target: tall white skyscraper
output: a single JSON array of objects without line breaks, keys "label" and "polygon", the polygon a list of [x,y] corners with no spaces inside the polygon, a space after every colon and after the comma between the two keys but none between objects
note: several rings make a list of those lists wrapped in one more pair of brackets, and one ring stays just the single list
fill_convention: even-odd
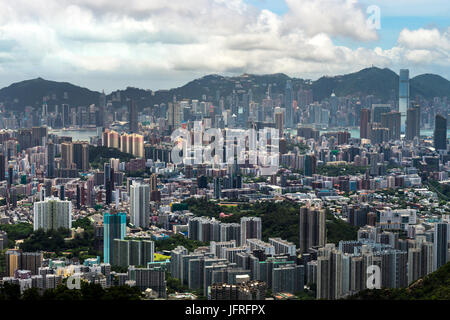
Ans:
[{"label": "tall white skyscraper", "polygon": [[410,102],[410,97],[409,74],[409,70],[407,69],[401,69],[400,71],[399,82],[399,111],[401,115],[401,132],[404,133],[406,132],[406,124],[407,112],[409,108]]},{"label": "tall white skyscraper", "polygon": [[56,197],[50,197],[43,200],[44,201],[34,202],[34,230],[42,229],[46,231],[51,230],[56,230],[60,228],[64,228],[69,229],[72,227],[72,205],[71,201],[61,200]]},{"label": "tall white skyscraper", "polygon": [[149,226],[150,206],[150,185],[137,183],[130,186],[130,199],[131,203],[130,212],[131,222],[134,226],[139,227],[146,228]]}]

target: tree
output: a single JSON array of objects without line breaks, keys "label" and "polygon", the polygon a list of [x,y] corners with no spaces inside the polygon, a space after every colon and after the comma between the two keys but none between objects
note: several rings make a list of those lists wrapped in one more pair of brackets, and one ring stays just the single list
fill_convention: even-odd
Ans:
[{"label": "tree", "polygon": [[166,281],[167,293],[172,294],[176,292],[185,292],[189,290],[188,287],[184,286],[181,281],[180,279],[175,278],[171,277],[170,273],[168,272],[166,272]]},{"label": "tree", "polygon": [[19,300],[21,296],[20,290],[20,286],[15,284],[12,284],[7,282],[3,284],[3,288],[0,289],[0,300]]},{"label": "tree", "polygon": [[90,283],[90,284],[83,281],[81,284],[81,289],[82,299],[85,300],[101,300],[105,293],[105,290],[100,286],[102,285],[98,284]]},{"label": "tree", "polygon": [[6,232],[9,240],[20,240],[28,238],[32,233],[33,231],[33,225],[29,223],[19,223],[17,224],[6,224],[0,225],[0,230],[2,230]]},{"label": "tree", "polygon": [[22,295],[22,300],[33,301],[40,300],[41,298],[38,289],[33,287],[34,288],[30,288],[24,291]]}]

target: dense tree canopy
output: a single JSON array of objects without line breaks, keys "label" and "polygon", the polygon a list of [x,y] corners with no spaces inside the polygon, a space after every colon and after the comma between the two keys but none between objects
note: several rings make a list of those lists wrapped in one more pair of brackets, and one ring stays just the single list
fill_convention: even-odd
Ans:
[{"label": "dense tree canopy", "polygon": [[[223,207],[204,198],[198,199],[191,198],[185,201],[188,205],[189,210],[198,216],[214,217],[222,222],[233,223],[239,223],[241,218],[245,216],[254,216],[261,217],[262,223],[262,236],[263,240],[267,241],[269,237],[278,237],[292,242],[298,245],[299,239],[299,215],[300,205],[296,203],[286,201],[278,202],[269,201],[261,202],[257,202],[253,204],[245,203],[240,204],[236,207]],[[326,229],[327,227],[327,241],[331,243],[337,243],[341,240],[356,240],[357,236],[357,228],[350,225],[344,221],[337,218],[331,214],[327,214]],[[233,215],[224,218],[220,218],[220,212]]]}]

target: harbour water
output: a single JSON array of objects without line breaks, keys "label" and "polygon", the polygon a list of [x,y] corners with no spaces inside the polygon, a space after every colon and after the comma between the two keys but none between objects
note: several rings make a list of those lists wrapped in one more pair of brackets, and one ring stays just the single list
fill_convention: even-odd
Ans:
[{"label": "harbour water", "polygon": [[[354,128],[344,129],[340,128],[342,129],[337,129],[321,130],[320,133],[332,132],[341,131],[345,131],[343,130],[350,132],[351,137],[354,138],[360,138],[360,132],[359,128]],[[422,129],[420,132],[421,136],[424,137],[433,137],[434,133],[434,130],[432,129]],[[450,130],[450,129],[448,129],[447,131],[447,135],[449,138]]]},{"label": "harbour water", "polygon": [[89,142],[91,137],[93,137],[97,136],[97,130],[95,129],[78,129],[68,130],[52,129],[48,131],[50,134],[54,134],[61,137],[63,136],[66,137],[71,137],[73,141],[87,141]]},{"label": "harbour water", "polygon": [[[52,129],[48,132],[58,136],[62,136],[71,137],[73,141],[79,140],[80,141],[90,141],[90,138],[97,136],[97,129],[74,129],[64,130],[56,129]],[[360,138],[360,133],[359,128],[350,128],[345,130],[350,131],[351,137],[356,138]],[[432,128],[427,130],[421,130],[421,136],[426,136],[431,137],[433,136],[433,132]],[[333,132],[344,130],[342,129],[333,128],[328,130],[321,130],[320,133],[324,133],[328,131]],[[448,137],[450,133],[450,128],[447,132]],[[291,133],[295,134],[295,130]]]}]

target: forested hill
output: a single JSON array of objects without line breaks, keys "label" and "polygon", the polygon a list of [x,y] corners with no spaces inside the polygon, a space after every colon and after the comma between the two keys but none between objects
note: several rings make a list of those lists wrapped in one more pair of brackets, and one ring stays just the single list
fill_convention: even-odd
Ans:
[{"label": "forested hill", "polygon": [[349,298],[351,300],[450,300],[450,262],[436,271],[413,283],[408,288],[398,289],[365,290]]},{"label": "forested hill", "polygon": [[[178,88],[154,91],[131,87],[121,90],[117,90],[107,95],[107,100],[112,101],[115,106],[124,106],[129,98],[135,100],[139,108],[151,107],[156,104],[172,102],[175,96],[177,100],[188,99],[206,100],[216,103],[220,97],[232,96],[233,92],[239,95],[250,91],[254,101],[260,101],[265,97],[269,86],[274,100],[280,94],[284,94],[287,80],[291,80],[295,92],[301,88],[312,90],[314,101],[321,101],[329,97],[334,92],[338,97],[349,96],[364,97],[368,95],[372,95],[381,102],[394,101],[398,98],[399,76],[392,70],[385,68],[370,67],[351,74],[332,76],[324,76],[315,81],[293,78],[281,73],[264,75],[243,74],[239,76],[227,77],[219,75],[209,75],[192,81]],[[0,101],[11,111],[21,111],[26,106],[39,107],[45,98],[49,107],[49,111],[53,111],[54,106],[66,103],[72,106],[86,106],[99,103],[100,93],[65,82],[50,81],[38,78],[15,83],[0,90]],[[445,96],[450,97],[450,81],[438,75],[432,74],[424,74],[412,78],[410,82],[410,89],[411,97],[421,96],[428,99]]]}]

